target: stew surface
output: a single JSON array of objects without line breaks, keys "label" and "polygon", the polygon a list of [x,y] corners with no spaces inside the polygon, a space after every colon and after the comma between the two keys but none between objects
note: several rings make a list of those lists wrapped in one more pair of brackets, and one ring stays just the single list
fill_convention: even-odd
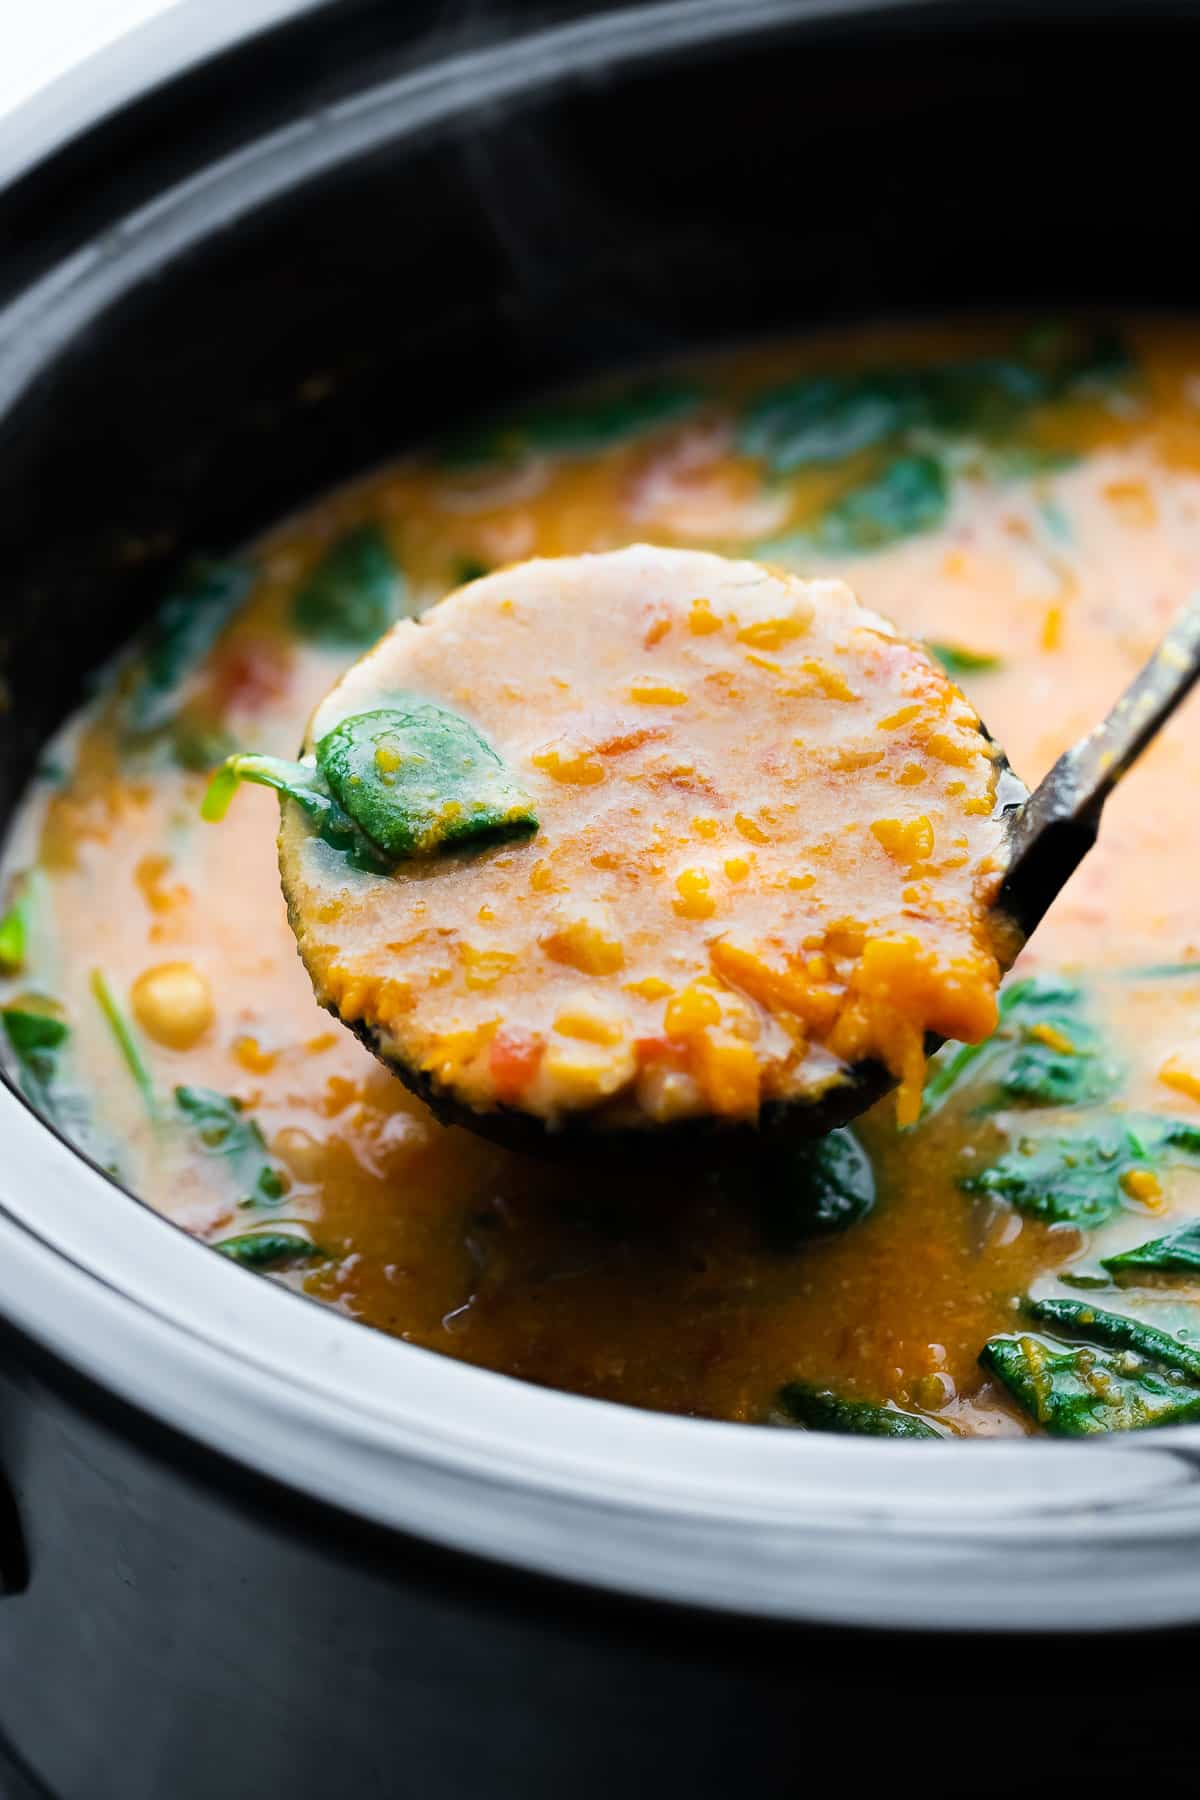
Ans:
[{"label": "stew surface", "polygon": [[980,1047],[947,1046],[929,1068],[919,1122],[901,1129],[890,1098],[850,1132],[724,1169],[555,1168],[445,1128],[315,1002],[279,893],[276,796],[247,788],[219,829],[199,818],[210,771],[234,747],[294,757],[317,702],[390,624],[507,562],[643,543],[715,549],[850,583],[861,602],[932,648],[1030,785],[1106,710],[1200,577],[1200,328],[1135,321],[1119,331],[1061,324],[879,329],[744,352],[575,395],[471,431],[335,494],[234,559],[184,565],[155,625],[50,746],[9,842],[0,956],[5,1056],[29,1099],[137,1195],[237,1261],[407,1341],[555,1387],[700,1416],[903,1436],[1097,1432],[1200,1416],[1200,892],[1190,803],[1200,712],[1185,708],[1110,803],[1099,843],[1001,989],[999,1030]]}]

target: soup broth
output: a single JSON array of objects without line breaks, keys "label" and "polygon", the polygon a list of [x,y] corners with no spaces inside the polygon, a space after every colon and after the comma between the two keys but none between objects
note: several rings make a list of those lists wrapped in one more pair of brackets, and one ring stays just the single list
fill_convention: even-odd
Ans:
[{"label": "soup broth", "polygon": [[646,544],[714,549],[848,582],[862,602],[932,648],[1030,785],[1107,710],[1200,577],[1200,327],[1136,321],[1117,332],[1086,325],[886,328],[738,353],[573,395],[458,436],[324,499],[233,560],[185,566],[157,622],[48,750],[9,842],[0,988],[9,1066],[30,1099],[137,1196],[239,1262],[403,1340],[539,1383],[695,1416],[902,1436],[1093,1432],[1200,1416],[1200,911],[1189,798],[1200,738],[1195,705],[1176,718],[1108,805],[1100,844],[1064,892],[1002,989],[999,1031],[982,1047],[947,1046],[930,1065],[919,1122],[900,1129],[893,1099],[822,1143],[715,1168],[541,1164],[443,1126],[315,1003],[279,894],[274,795],[248,788],[219,830],[199,819],[209,773],[232,746],[294,756],[317,702],[396,617],[420,614],[461,582],[517,559]]}]

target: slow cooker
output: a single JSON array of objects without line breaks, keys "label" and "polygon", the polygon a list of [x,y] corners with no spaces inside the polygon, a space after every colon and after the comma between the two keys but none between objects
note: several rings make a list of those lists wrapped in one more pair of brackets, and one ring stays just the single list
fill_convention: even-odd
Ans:
[{"label": "slow cooker", "polygon": [[[1185,1772],[1200,1594],[1200,1429],[1185,1428],[1073,1446],[1042,1441],[929,1445],[858,1441],[660,1416],[525,1385],[391,1340],[230,1265],[116,1187],[0,1088],[0,1715],[12,1790],[83,1800],[208,1800],[208,1796],[453,1795],[796,1794],[819,1781],[913,1780],[935,1795],[1009,1792],[1017,1781]],[[152,603],[167,567],[192,546],[226,546],[452,418],[609,363],[855,315],[1081,304],[1189,309],[1199,284],[1187,196],[1200,6],[967,0],[661,0],[647,5],[340,3],[206,10],[195,0],[131,62],[111,56],[44,106],[0,203],[0,567],[3,577],[0,821],[11,811],[41,742]]]}]

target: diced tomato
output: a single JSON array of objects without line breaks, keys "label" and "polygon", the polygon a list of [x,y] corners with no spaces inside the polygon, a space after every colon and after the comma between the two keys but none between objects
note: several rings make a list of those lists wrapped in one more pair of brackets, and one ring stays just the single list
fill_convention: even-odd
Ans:
[{"label": "diced tomato", "polygon": [[497,1097],[500,1101],[517,1102],[537,1074],[544,1048],[542,1036],[516,1028],[503,1028],[493,1037],[489,1051],[489,1069]]},{"label": "diced tomato", "polygon": [[289,672],[285,647],[279,641],[270,639],[250,639],[233,644],[218,657],[214,670],[214,683],[221,707],[252,709],[281,697],[287,690]]},{"label": "diced tomato", "polygon": [[635,1039],[634,1049],[639,1065],[651,1063],[667,1063],[684,1070],[689,1064],[689,1046],[681,1041],[665,1035],[657,1035]]}]

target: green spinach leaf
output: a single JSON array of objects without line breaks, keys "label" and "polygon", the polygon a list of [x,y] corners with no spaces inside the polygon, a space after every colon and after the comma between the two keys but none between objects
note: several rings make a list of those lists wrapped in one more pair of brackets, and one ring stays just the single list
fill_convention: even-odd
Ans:
[{"label": "green spinach leaf", "polygon": [[119,1174],[117,1151],[96,1128],[87,1099],[72,1079],[70,1065],[72,1034],[70,1026],[61,1018],[26,1005],[14,1004],[0,1009],[3,1033],[19,1071],[21,1090],[32,1106],[76,1145],[111,1173]]},{"label": "green spinach leaf", "polygon": [[6,1037],[21,1072],[21,1084],[26,1096],[37,1109],[52,1118],[56,1116],[56,1093],[60,1078],[62,1057],[71,1036],[70,1027],[58,1017],[12,1005],[0,1011]]},{"label": "green spinach leaf", "polygon": [[995,655],[975,652],[961,646],[940,642],[929,642],[925,647],[951,677],[994,672],[1003,666],[1003,659]]},{"label": "green spinach leaf", "polygon": [[875,1180],[870,1160],[852,1131],[841,1128],[792,1150],[757,1158],[741,1173],[741,1182],[755,1194],[764,1237],[771,1248],[788,1251],[797,1249],[812,1238],[835,1234],[857,1223],[869,1213],[875,1201]]},{"label": "green spinach leaf", "polygon": [[792,1382],[781,1388],[778,1397],[779,1407],[788,1420],[811,1431],[918,1439],[937,1439],[942,1435],[923,1419],[890,1406],[839,1397],[832,1392],[799,1382]]},{"label": "green spinach leaf", "polygon": [[960,1179],[960,1185],[967,1193],[992,1195],[1008,1200],[1018,1211],[1047,1223],[1068,1223],[1087,1229],[1105,1224],[1124,1205],[1123,1179],[1135,1171],[1153,1170],[1178,1164],[1200,1165],[1200,1127],[1152,1114],[1088,1118],[1070,1131],[1026,1138],[983,1172]]},{"label": "green spinach leaf", "polygon": [[1033,1326],[1043,1328],[1050,1338],[1030,1335],[999,1336],[988,1341],[980,1357],[981,1365],[999,1378],[1028,1416],[1053,1435],[1077,1436],[1182,1422],[1200,1417],[1200,1354],[1165,1332],[1077,1300],[1060,1299],[1028,1302],[1025,1310]]},{"label": "green spinach leaf", "polygon": [[648,379],[563,401],[552,401],[507,420],[491,420],[443,444],[442,461],[447,467],[470,467],[491,462],[508,462],[530,454],[581,454],[614,446],[685,418],[697,409],[704,398],[700,388],[668,379]]},{"label": "green spinach leaf", "polygon": [[814,547],[828,554],[850,554],[869,551],[938,526],[946,514],[949,497],[947,478],[940,463],[929,454],[899,456],[880,473],[838,500],[821,515],[811,535]]},{"label": "green spinach leaf", "polygon": [[761,395],[747,410],[738,430],[737,445],[742,454],[763,459],[775,475],[785,475],[802,467],[832,463],[863,450],[890,441],[913,422],[913,381],[888,370],[860,376],[808,376]]},{"label": "green spinach leaf", "polygon": [[437,704],[412,696],[391,707],[347,717],[317,743],[317,766],[336,799],[376,848],[393,861],[464,843],[497,842],[535,832],[538,823],[531,801],[494,750],[469,722]]},{"label": "green spinach leaf", "polygon": [[381,530],[368,524],[352,530],[336,541],[299,589],[292,605],[292,623],[304,639],[334,649],[366,649],[381,637],[398,616],[404,591],[403,579]]},{"label": "green spinach leaf", "polygon": [[1132,1248],[1101,1259],[1103,1267],[1118,1278],[1127,1273],[1135,1277],[1141,1273],[1175,1273],[1200,1274],[1200,1220],[1195,1220],[1164,1235]]},{"label": "green spinach leaf", "polygon": [[1036,976],[1010,983],[1000,994],[998,1027],[992,1037],[977,1045],[946,1045],[933,1061],[923,1104],[923,1117],[935,1113],[948,1096],[969,1085],[977,1091],[980,1112],[1011,1101],[1031,1106],[1078,1106],[1109,1098],[1118,1090],[1124,1070],[1091,1016],[1087,993],[1079,984],[1052,976]]},{"label": "green spinach leaf", "polygon": [[201,805],[201,815],[207,822],[220,822],[225,816],[234,793],[242,782],[266,786],[297,802],[314,823],[321,839],[342,854],[351,866],[369,873],[385,873],[390,865],[330,793],[323,777],[312,764],[241,752],[228,758],[213,774]]},{"label": "green spinach leaf", "polygon": [[274,1204],[284,1196],[286,1185],[282,1174],[272,1163],[258,1122],[247,1117],[239,1100],[203,1087],[177,1086],[173,1093],[181,1123],[189,1130],[202,1154],[223,1160],[239,1206],[248,1207]]},{"label": "green spinach leaf", "polygon": [[127,733],[141,738],[171,725],[180,707],[182,683],[210,651],[220,633],[247,594],[254,578],[250,569],[240,564],[198,558],[187,566],[144,637],[131,682],[124,695],[121,711],[122,723]]},{"label": "green spinach leaf", "polygon": [[279,1231],[263,1231],[236,1235],[216,1242],[213,1247],[222,1254],[246,1267],[261,1271],[268,1271],[316,1258],[323,1253],[311,1240],[294,1233]]}]

